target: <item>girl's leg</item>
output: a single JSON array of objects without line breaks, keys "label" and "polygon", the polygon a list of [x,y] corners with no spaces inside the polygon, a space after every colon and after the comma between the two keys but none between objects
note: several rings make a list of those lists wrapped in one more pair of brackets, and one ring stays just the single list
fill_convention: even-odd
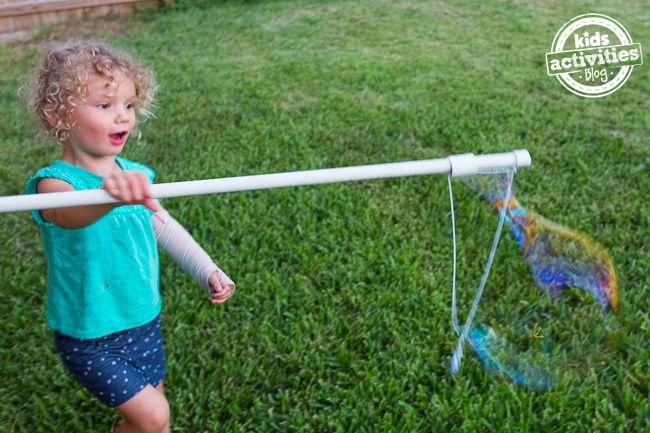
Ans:
[{"label": "girl's leg", "polygon": [[162,382],[157,388],[148,385],[131,399],[116,408],[126,419],[116,430],[115,433],[165,433],[169,432],[169,405],[162,391]]},{"label": "girl's leg", "polygon": [[[158,385],[154,388],[164,396],[164,389],[163,382],[160,382],[159,385]],[[165,426],[161,432],[162,433],[169,433],[170,431],[170,423],[169,418],[168,416],[168,421],[166,427]]]}]

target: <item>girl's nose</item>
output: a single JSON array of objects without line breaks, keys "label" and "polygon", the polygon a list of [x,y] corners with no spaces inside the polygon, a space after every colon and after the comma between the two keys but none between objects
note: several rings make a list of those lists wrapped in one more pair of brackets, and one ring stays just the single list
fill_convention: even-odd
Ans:
[{"label": "girl's nose", "polygon": [[123,107],[121,107],[120,109],[119,107],[116,117],[116,123],[127,123],[130,121],[130,117],[127,109]]}]

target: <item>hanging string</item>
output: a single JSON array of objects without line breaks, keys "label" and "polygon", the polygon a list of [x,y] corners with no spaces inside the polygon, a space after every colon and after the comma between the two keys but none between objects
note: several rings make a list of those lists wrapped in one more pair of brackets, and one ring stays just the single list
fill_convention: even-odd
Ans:
[{"label": "hanging string", "polygon": [[458,324],[457,312],[456,297],[456,282],[457,260],[457,247],[455,223],[454,205],[453,198],[453,193],[451,179],[451,174],[448,175],[448,182],[450,197],[452,231],[453,251],[453,264],[452,287],[452,322],[453,328],[460,337],[461,333]]},{"label": "hanging string", "polygon": [[448,175],[448,181],[450,196],[452,223],[453,255],[452,299],[452,324],[456,332],[459,336],[459,341],[452,357],[450,368],[452,375],[457,375],[460,371],[463,353],[463,349],[470,329],[491,268],[498,244],[505,219],[510,198],[515,169],[508,174],[508,181],[506,195],[500,213],[500,217],[486,266],[478,289],[473,302],[472,307],[465,324],[462,329],[459,328],[457,316],[456,289],[456,258],[457,244],[456,240],[452,185],[451,182],[451,175]]}]

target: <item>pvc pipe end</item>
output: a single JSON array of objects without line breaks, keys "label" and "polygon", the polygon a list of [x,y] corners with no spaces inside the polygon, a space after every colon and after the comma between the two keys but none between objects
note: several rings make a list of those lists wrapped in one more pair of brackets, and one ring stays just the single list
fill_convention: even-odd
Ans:
[{"label": "pvc pipe end", "polygon": [[530,153],[525,149],[518,149],[513,151],[514,157],[515,155],[516,164],[516,168],[524,167],[528,167],[532,164]]}]

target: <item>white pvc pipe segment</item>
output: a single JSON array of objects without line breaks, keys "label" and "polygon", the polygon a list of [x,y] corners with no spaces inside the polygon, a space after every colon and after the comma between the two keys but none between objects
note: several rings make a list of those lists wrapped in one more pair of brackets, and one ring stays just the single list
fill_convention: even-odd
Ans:
[{"label": "white pvc pipe segment", "polygon": [[[437,159],[336,168],[269,174],[155,184],[151,186],[152,197],[157,199],[187,196],[256,190],[331,183],[432,174],[450,174],[455,177],[486,173],[503,172],[531,165],[531,157],[527,150],[521,149],[510,152],[475,156],[471,154],[456,155]],[[119,202],[103,189],[0,197],[0,213],[115,203]]]}]

